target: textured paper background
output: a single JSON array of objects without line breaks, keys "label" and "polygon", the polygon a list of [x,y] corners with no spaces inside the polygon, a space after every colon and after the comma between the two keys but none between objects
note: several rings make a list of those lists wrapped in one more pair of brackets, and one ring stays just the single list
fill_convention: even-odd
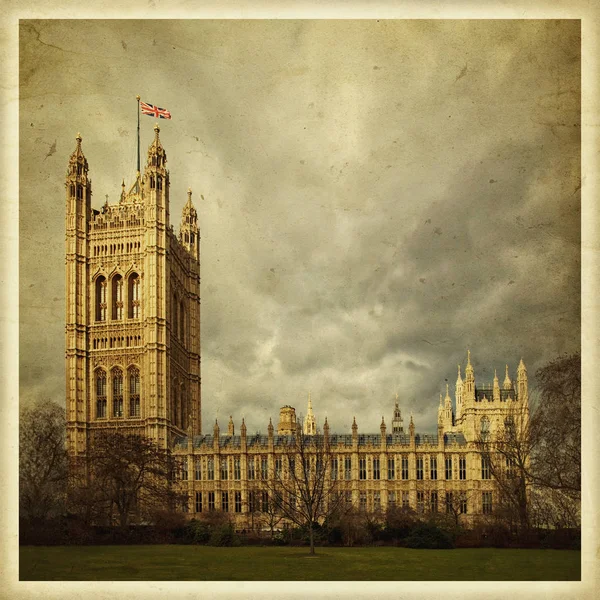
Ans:
[{"label": "textured paper background", "polygon": [[[583,328],[584,349],[591,342],[592,348],[597,338],[597,329],[594,318],[595,310],[594,300],[589,288],[591,276],[595,267],[592,260],[596,248],[595,241],[595,219],[597,215],[592,208],[584,204],[583,225],[583,256],[584,276],[587,270],[588,277],[584,277],[583,302],[584,321],[588,326]],[[584,78],[583,94],[584,98],[583,125],[582,129],[584,153],[588,153],[597,147],[597,137],[593,127],[597,125],[597,112],[591,107],[594,100],[593,83],[597,81],[595,67],[594,40],[591,36],[591,21],[584,19],[583,23],[584,45],[583,59],[584,71],[587,63],[588,71]],[[524,590],[533,594],[551,591],[558,595],[565,595],[567,590],[579,597],[583,594],[583,585],[579,590],[575,584],[562,585],[552,584],[539,584],[507,583],[493,586],[498,590]],[[44,15],[44,9],[40,9],[41,14],[24,14],[12,13],[13,19],[6,31],[10,35],[3,49],[7,57],[13,60],[13,68],[15,64],[16,23],[14,18],[19,16],[28,18],[34,16],[47,18],[60,16],[64,18],[71,15],[80,17],[100,15],[73,14],[69,15],[59,10],[48,11]],[[380,595],[385,592],[394,595],[400,590],[417,594],[425,592],[425,584],[413,584],[412,586],[402,583],[387,584],[386,583],[365,585],[365,593]],[[444,591],[444,595],[451,595],[471,591],[475,593],[482,588],[476,584],[455,583],[426,585],[427,597],[435,594],[435,590]],[[595,416],[595,412],[590,412],[590,405],[585,401],[584,406],[584,455],[592,461],[596,454],[590,429],[594,418],[585,419],[585,415]],[[12,119],[5,119],[9,132],[12,124],[12,135],[8,134],[9,143],[4,146],[7,151],[5,173],[15,173],[14,166],[9,167],[8,158],[14,159],[11,165],[15,165],[17,136],[15,127],[16,121],[13,111]],[[403,13],[395,12],[388,7],[382,6],[377,10],[382,14],[375,15],[371,6],[361,14],[360,11],[351,16],[371,17],[376,16],[386,17],[407,16],[431,16],[424,12],[417,14],[410,11]],[[15,109],[14,103],[16,92],[16,70],[9,73],[6,87],[8,91],[5,95],[6,101],[4,105],[5,109]],[[4,403],[2,409],[6,418],[2,420],[6,424],[16,422],[16,391],[13,384],[13,388],[7,388],[12,395],[14,401],[9,405]],[[13,202],[6,207],[10,214],[5,214],[7,230],[3,242],[10,241],[10,237],[15,233],[14,220],[16,216],[16,207]],[[592,502],[596,488],[588,486],[588,495],[584,497],[587,525],[595,525],[594,512]],[[63,598],[66,590],[75,590],[78,584],[47,584],[44,588],[45,594],[51,596],[54,592]],[[185,590],[191,591],[198,588],[195,584],[154,584],[147,584],[154,590],[159,588],[177,590],[178,596]],[[527,16],[543,17],[549,16],[538,10],[528,15],[521,10],[516,10],[512,13],[496,9],[494,16],[510,17],[517,18]],[[16,339],[12,337],[12,343],[13,353],[3,352],[6,361],[13,361],[6,365],[3,375],[16,372],[16,368],[14,348],[16,348]],[[590,164],[584,163],[584,178],[583,182],[584,202],[587,194],[586,185],[591,185],[594,174],[590,169]],[[584,540],[584,557],[593,563],[596,556],[595,547],[589,546],[592,541],[589,537]],[[565,10],[554,9],[550,16],[559,17],[569,17],[585,16],[585,13],[578,15],[576,8],[569,12]],[[279,586],[275,584],[264,586],[252,584],[245,584],[244,589],[247,594],[251,590],[276,590]],[[12,493],[8,495],[7,509],[6,515],[15,515],[16,499],[13,486]],[[315,583],[302,585],[302,592],[298,595],[305,595],[308,590],[313,590],[318,593],[324,593],[323,585]],[[15,323],[14,318],[15,312],[14,296],[7,295],[6,300],[12,316],[13,336],[15,332]],[[16,448],[16,431],[11,431],[7,426],[5,439],[12,448]],[[461,17],[468,16],[464,9],[458,8],[439,16],[450,17]],[[211,589],[231,592],[240,590],[238,584],[232,587],[224,583],[215,586]],[[586,462],[586,468],[584,472],[590,482],[596,474],[595,462],[591,462],[591,469]],[[97,584],[90,588],[96,595],[110,588],[110,584]],[[17,181],[13,176],[10,180],[10,197],[16,198]],[[138,584],[115,584],[115,589],[122,589],[139,590]],[[13,458],[12,462],[8,461],[6,465],[12,473],[16,474],[14,450],[12,455],[4,454]],[[34,584],[22,584],[17,588],[21,591],[41,589]],[[588,375],[584,381],[584,392],[594,389],[593,384]],[[129,13],[125,12],[115,13],[115,16],[142,16],[146,17],[154,15]],[[293,15],[307,17],[318,15],[319,13],[309,10]],[[589,351],[584,355],[584,366],[593,356],[593,352]],[[328,586],[327,590],[329,595],[339,588],[337,584]],[[170,11],[163,16],[180,17],[185,15]],[[584,562],[583,574],[589,576],[589,563]],[[11,519],[13,526],[13,536],[9,539],[15,544],[15,519]],[[589,536],[593,531],[593,527],[587,527],[583,530]],[[13,289],[16,284],[15,274],[13,265],[12,279]],[[12,246],[13,257],[17,254],[14,240]],[[16,563],[12,562],[12,575],[15,574]],[[7,275],[11,274],[10,268],[4,267]],[[4,556],[8,555],[8,548],[3,548]],[[5,350],[9,348],[4,335]],[[483,589],[488,590],[491,584],[486,584]],[[265,13],[255,16],[274,16]],[[481,17],[487,15],[471,13]],[[585,337],[591,333],[591,340]],[[352,585],[351,589],[356,591],[356,586]],[[325,16],[334,16],[330,14],[321,13]],[[171,150],[170,155],[174,156],[175,152]],[[13,545],[13,558],[16,552]],[[58,585],[64,590],[59,592]],[[58,210],[62,213],[62,205]],[[220,14],[210,16],[224,16]],[[247,16],[238,14],[233,16]],[[286,16],[292,16],[289,12]],[[588,567],[586,572],[586,563]]]}]

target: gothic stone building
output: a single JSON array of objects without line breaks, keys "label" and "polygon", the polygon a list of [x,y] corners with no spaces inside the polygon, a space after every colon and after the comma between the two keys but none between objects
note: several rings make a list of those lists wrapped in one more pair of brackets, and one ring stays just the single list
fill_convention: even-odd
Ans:
[{"label": "gothic stone building", "polygon": [[[79,135],[69,163],[66,181],[66,289],[67,293],[66,358],[68,447],[72,456],[83,455],[93,440],[93,432],[107,428],[143,434],[172,449],[179,463],[178,487],[187,492],[188,501],[183,508],[190,516],[208,511],[226,511],[239,527],[247,527],[268,501],[268,481],[280,474],[290,438],[300,427],[307,436],[318,434],[310,396],[307,415],[302,428],[291,405],[282,408],[276,435],[270,421],[266,435],[248,435],[243,419],[237,436],[231,416],[226,434],[222,434],[216,421],[211,435],[202,434],[200,382],[200,317],[199,230],[190,190],[177,237],[169,220],[169,173],[166,169],[166,157],[156,125],[154,139],[148,150],[146,167],[128,192],[123,184],[119,201],[96,210],[91,207],[91,182]],[[478,450],[477,441],[502,429],[515,410],[528,418],[527,370],[521,360],[514,384],[507,369],[502,388],[496,375],[490,385],[477,385],[469,353],[463,381],[459,367],[453,403],[447,386],[445,399],[440,394],[437,433],[416,434],[412,415],[406,432],[397,400],[389,434],[383,418],[379,433],[360,434],[355,421],[349,434],[331,434],[326,420],[321,435],[327,438],[331,459],[327,477],[336,480],[347,504],[366,511],[384,510],[391,505],[410,507],[420,512],[442,510],[450,501],[469,516],[491,513],[495,500],[494,484]]]},{"label": "gothic stone building", "polygon": [[159,128],[156,124],[154,139],[148,150],[146,167],[128,192],[123,182],[119,201],[114,204],[105,203],[99,211],[91,207],[92,185],[79,134],[69,162],[66,179],[66,392],[68,449],[72,456],[84,455],[95,430],[118,427],[123,430],[146,435],[165,448],[187,432],[197,436],[201,432],[200,363],[200,316],[199,229],[190,191],[183,211],[178,237],[170,224],[169,205],[169,173],[166,167],[167,157],[159,138]]}]

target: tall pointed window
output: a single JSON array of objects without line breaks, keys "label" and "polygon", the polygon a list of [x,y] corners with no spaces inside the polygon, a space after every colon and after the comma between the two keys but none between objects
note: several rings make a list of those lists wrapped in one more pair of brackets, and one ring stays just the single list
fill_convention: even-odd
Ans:
[{"label": "tall pointed window", "polygon": [[139,307],[140,309],[140,279],[138,273],[133,273],[129,276],[128,283],[128,318],[139,318],[140,314]]},{"label": "tall pointed window", "polygon": [[185,315],[184,304],[183,300],[181,300],[179,310],[179,336],[182,341],[184,341],[185,337]]},{"label": "tall pointed window", "polygon": [[183,384],[180,391],[181,409],[181,415],[180,419],[181,419],[180,427],[185,430],[188,426],[188,404],[187,399],[186,390]]},{"label": "tall pointed window", "polygon": [[112,280],[112,319],[119,320],[123,320],[123,280],[121,275],[115,275]]},{"label": "tall pointed window", "polygon": [[172,410],[173,408],[172,422],[174,426],[178,426],[179,412],[179,396],[178,392],[179,392],[177,383],[174,383],[173,387]]},{"label": "tall pointed window", "polygon": [[96,372],[96,379],[95,383],[96,391],[96,418],[106,418],[107,414],[107,401],[106,390],[107,380],[106,371],[101,369]]},{"label": "tall pointed window", "polygon": [[96,279],[95,286],[96,308],[96,321],[106,321],[106,311],[107,307],[106,300],[106,290],[107,284],[105,276],[100,276]]},{"label": "tall pointed window", "polygon": [[178,316],[178,300],[176,294],[173,297],[173,307],[172,324],[171,329],[172,331],[172,335],[177,336],[178,332],[179,321]]},{"label": "tall pointed window", "polygon": [[123,373],[121,369],[115,368],[112,372],[112,382],[113,404],[113,417],[123,417]]},{"label": "tall pointed window", "polygon": [[139,369],[132,367],[129,370],[129,416],[134,417],[140,417],[140,376]]},{"label": "tall pointed window", "polygon": [[481,429],[481,440],[484,441],[488,441],[489,439],[490,422],[488,416],[483,416],[485,417],[482,417],[480,425]]}]

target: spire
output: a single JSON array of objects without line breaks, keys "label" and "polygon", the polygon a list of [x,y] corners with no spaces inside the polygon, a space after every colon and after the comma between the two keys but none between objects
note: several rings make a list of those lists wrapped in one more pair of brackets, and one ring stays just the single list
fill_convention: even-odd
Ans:
[{"label": "spire", "polygon": [[69,163],[69,168],[66,175],[82,176],[87,175],[88,169],[88,164],[82,149],[82,138],[80,133],[77,133],[75,138],[76,142],[76,147],[70,156]]},{"label": "spire", "polygon": [[473,375],[473,367],[471,363],[470,349],[467,352],[467,365],[465,370],[465,374],[467,379],[471,379]]},{"label": "spire", "polygon": [[463,381],[461,375],[461,367],[459,363],[458,367],[457,384],[458,386],[459,382],[461,385]]},{"label": "spire", "polygon": [[228,425],[228,435],[234,436],[234,424],[231,414],[230,417]]},{"label": "spire", "polygon": [[216,439],[220,434],[220,430],[219,428],[217,419],[215,419],[215,424],[213,430],[213,434]]},{"label": "spire", "polygon": [[523,361],[522,356],[521,358],[518,367],[517,372],[520,373],[524,372],[525,374],[527,371],[527,370]]},{"label": "spire", "polygon": [[270,417],[268,428],[268,435],[271,436],[273,435],[273,426],[271,418]]},{"label": "spire", "polygon": [[147,167],[165,168],[167,158],[159,136],[160,128],[157,122],[154,127],[155,136],[151,144],[148,149],[147,156]]},{"label": "spire", "polygon": [[449,385],[450,384],[446,383],[446,394],[445,399],[448,400],[450,399],[449,390]]},{"label": "spire", "polygon": [[246,428],[244,417],[242,420],[241,428],[240,426],[241,436],[244,437],[245,437],[247,432],[247,426]]},{"label": "spire", "polygon": [[352,433],[355,434],[356,434],[358,429],[356,422],[355,416],[354,418],[353,416]]},{"label": "spire", "polygon": [[505,378],[503,384],[503,389],[507,390],[512,388],[512,384],[511,379],[510,379],[508,371],[508,365],[506,365],[505,372]]},{"label": "spire", "polygon": [[311,398],[311,394],[309,390],[308,397],[308,404],[307,413],[303,425],[303,430],[305,435],[316,435],[316,419],[313,413],[312,406]]},{"label": "spire", "polygon": [[197,223],[197,212],[192,201],[192,192],[191,188],[188,188],[187,195],[187,201],[182,210],[182,215],[179,236],[180,241],[188,251],[197,258],[199,249],[199,229]]},{"label": "spire", "polygon": [[443,405],[443,400],[442,393],[440,393],[439,396],[439,403],[441,409]]}]

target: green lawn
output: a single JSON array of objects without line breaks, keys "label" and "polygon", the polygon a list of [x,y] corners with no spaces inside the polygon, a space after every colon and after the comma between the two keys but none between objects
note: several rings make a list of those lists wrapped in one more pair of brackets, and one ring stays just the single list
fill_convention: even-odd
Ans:
[{"label": "green lawn", "polygon": [[340,580],[580,580],[581,557],[579,551],[494,549],[417,550],[390,547],[344,548],[318,548],[316,557],[309,557],[307,548],[285,547],[251,547],[229,548],[175,545],[150,546],[70,546],[42,547],[26,546],[20,548],[20,580],[27,580]]}]

